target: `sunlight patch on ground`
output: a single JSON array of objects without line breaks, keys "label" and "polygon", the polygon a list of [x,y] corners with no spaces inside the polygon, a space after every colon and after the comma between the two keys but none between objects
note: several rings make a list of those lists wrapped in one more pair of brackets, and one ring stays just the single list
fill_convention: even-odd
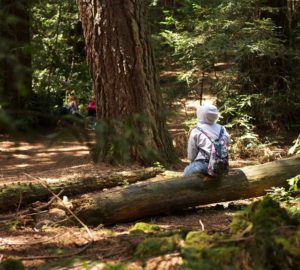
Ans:
[{"label": "sunlight patch on ground", "polygon": [[45,152],[50,152],[54,151],[58,152],[77,151],[88,151],[88,147],[84,146],[72,146],[72,145],[69,147],[59,147],[61,148],[55,147],[50,149],[46,149]]},{"label": "sunlight patch on ground", "polygon": [[4,148],[9,149],[8,152],[17,151],[15,150],[21,151],[28,150],[39,149],[44,147],[43,144],[32,144],[24,142],[18,142],[6,141],[2,141],[1,143],[0,141],[1,148]]},{"label": "sunlight patch on ground", "polygon": [[19,165],[15,165],[14,167],[19,168],[24,168],[30,166],[30,164],[17,164]]},{"label": "sunlight patch on ground", "polygon": [[23,159],[27,159],[31,157],[29,155],[21,154],[14,154],[12,155],[14,158]]}]

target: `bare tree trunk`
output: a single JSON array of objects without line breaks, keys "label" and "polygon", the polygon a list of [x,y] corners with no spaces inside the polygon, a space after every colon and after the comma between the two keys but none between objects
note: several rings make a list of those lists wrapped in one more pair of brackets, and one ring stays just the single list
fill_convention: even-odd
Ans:
[{"label": "bare tree trunk", "polygon": [[195,176],[176,178],[161,181],[151,182],[148,181],[121,189],[113,189],[109,191],[94,194],[78,204],[82,208],[78,213],[81,219],[90,224],[111,224],[134,220],[167,212],[177,209],[212,203],[260,196],[266,194],[266,190],[274,186],[281,187],[287,186],[286,180],[300,174],[300,155],[295,158],[271,162],[265,164],[245,167],[237,170],[231,171],[229,175],[221,179],[205,177],[206,176]]},{"label": "bare tree trunk", "polygon": [[[85,39],[88,61],[93,82],[93,89],[96,97],[97,109],[97,117],[101,119],[118,118],[123,120],[134,115],[141,115],[148,121],[141,121],[136,124],[145,146],[150,147],[158,153],[162,160],[169,161],[174,160],[174,153],[171,140],[166,128],[159,82],[157,74],[146,20],[147,16],[144,0],[131,1],[127,0],[78,0],[78,2]],[[131,159],[139,161],[145,161],[137,150],[135,145],[132,145],[130,151]]]}]

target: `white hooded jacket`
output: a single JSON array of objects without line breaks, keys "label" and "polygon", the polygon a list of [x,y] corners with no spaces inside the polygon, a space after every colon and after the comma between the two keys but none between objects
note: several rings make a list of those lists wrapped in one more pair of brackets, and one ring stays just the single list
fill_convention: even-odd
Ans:
[{"label": "white hooded jacket", "polygon": [[[221,129],[221,125],[216,123],[219,113],[217,108],[213,105],[205,105],[197,107],[197,116],[198,120],[197,127],[199,127],[203,130],[209,135],[212,140],[216,140],[219,136]],[[207,153],[210,154],[212,147],[212,142],[207,138],[208,137],[196,128],[194,128],[190,133],[188,141],[187,156],[190,161],[200,160],[206,159],[206,158],[203,152],[198,150],[201,148]],[[230,141],[230,137],[224,126],[224,139],[228,145]]]}]

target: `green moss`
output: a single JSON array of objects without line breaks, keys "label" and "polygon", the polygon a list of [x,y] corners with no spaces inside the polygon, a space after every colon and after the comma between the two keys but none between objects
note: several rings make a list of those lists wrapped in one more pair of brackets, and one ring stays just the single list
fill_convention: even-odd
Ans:
[{"label": "green moss", "polygon": [[12,259],[7,259],[0,263],[0,270],[25,270],[25,268],[22,262],[18,260]]},{"label": "green moss", "polygon": [[298,228],[297,232],[294,234],[290,236],[286,237],[287,236],[282,236],[280,235],[275,237],[275,243],[282,246],[285,252],[292,255],[296,257],[300,260],[300,228]]},{"label": "green moss", "polygon": [[202,246],[207,246],[215,240],[217,236],[215,235],[208,235],[206,232],[192,231],[188,233],[185,239],[185,245],[188,246],[195,246],[193,245]]},{"label": "green moss", "polygon": [[140,259],[145,259],[170,253],[178,249],[179,249],[179,244],[182,239],[180,235],[172,235],[174,236],[166,237],[154,237],[148,238],[143,241],[137,245],[135,252],[135,256]]},{"label": "green moss", "polygon": [[284,270],[299,269],[300,261],[300,231],[299,222],[288,214],[287,210],[281,206],[278,202],[267,196],[260,201],[255,202],[234,217],[231,227],[231,234],[230,239],[239,239],[239,241],[222,241],[225,237],[217,234],[209,235],[203,232],[189,232],[186,237],[185,242],[181,250],[181,254],[183,258],[183,263],[180,267],[181,270],[194,269],[222,270],[243,269],[253,269],[264,270],[279,269]]},{"label": "green moss", "polygon": [[201,253],[203,248],[211,246],[214,240],[214,236],[208,235],[208,234],[204,232],[192,231],[187,234],[183,248],[181,250],[183,257],[189,259],[189,260],[193,260],[198,259]]},{"label": "green moss", "polygon": [[253,225],[251,221],[249,220],[246,212],[240,212],[242,213],[238,213],[233,219],[230,225],[230,232],[234,234],[237,234],[242,233],[248,228],[252,227]]},{"label": "green moss", "polygon": [[184,269],[236,269],[234,265],[239,262],[240,254],[239,248],[235,246],[225,245],[216,246],[217,240],[223,238],[217,234],[209,235],[204,232],[193,231],[187,234],[183,248],[181,250],[182,257],[184,258],[184,262],[181,268]]},{"label": "green moss", "polygon": [[234,233],[245,233],[245,231],[251,232],[252,231],[270,231],[280,226],[286,226],[295,224],[295,220],[291,219],[286,210],[287,209],[281,208],[279,203],[268,196],[264,196],[263,200],[255,202],[235,216],[230,226],[231,232]]},{"label": "green moss", "polygon": [[298,264],[299,257],[296,253],[297,246],[295,238],[295,229],[298,225],[297,220],[290,217],[286,209],[280,206],[280,204],[269,196],[265,196],[263,200],[255,202],[234,218],[231,227],[231,232],[240,234],[240,237],[251,236],[251,240],[247,241],[247,250],[251,258],[251,266],[256,269],[297,269],[293,267]]},{"label": "green moss", "polygon": [[244,261],[240,259],[242,258],[244,251],[240,251],[240,248],[236,246],[232,246],[220,246],[202,247],[200,246],[186,247],[182,249],[182,255],[184,259],[183,268],[181,269],[242,269],[241,263]]},{"label": "green moss", "polygon": [[161,230],[160,226],[155,224],[151,224],[140,222],[138,223],[137,223],[132,227],[129,230],[130,233],[143,232],[147,233],[150,232],[156,232],[161,231]]},{"label": "green moss", "polygon": [[289,216],[286,210],[285,209],[280,207],[279,203],[268,196],[265,196],[262,201],[258,203],[257,204],[254,210],[253,216],[251,216],[251,219],[253,224],[254,230],[273,230],[278,227],[281,226],[285,226],[294,224],[294,222]]}]

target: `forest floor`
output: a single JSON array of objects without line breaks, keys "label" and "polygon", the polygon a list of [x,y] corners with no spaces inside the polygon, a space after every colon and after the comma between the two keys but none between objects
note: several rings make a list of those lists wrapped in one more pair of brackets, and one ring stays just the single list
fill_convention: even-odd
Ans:
[{"label": "forest floor", "polygon": [[[87,231],[80,225],[65,226],[58,223],[50,226],[36,227],[36,220],[29,218],[20,222],[12,222],[6,228],[0,219],[0,261],[10,256],[26,257],[23,262],[27,269],[103,269],[106,263],[129,262],[132,269],[163,270],[173,269],[182,262],[177,252],[163,256],[157,256],[144,262],[135,259],[133,255],[133,247],[145,238],[145,234],[133,234],[128,231],[136,222],[145,222],[158,225],[165,231],[170,231],[182,228],[204,231],[210,233],[227,233],[233,216],[242,207],[255,199],[245,200],[202,206],[137,221],[108,227],[101,226],[89,228],[94,238],[93,243],[79,255],[73,256],[67,255],[77,253],[90,239]],[[69,174],[69,168],[80,171],[85,167],[91,166],[100,172],[107,173],[116,169],[116,167],[105,163],[101,163],[94,166],[91,160],[88,147],[75,140],[68,140],[63,142],[51,144],[49,138],[45,135],[39,135],[33,139],[25,138],[17,138],[2,135],[0,139],[0,187],[10,182],[17,182],[28,181],[27,174],[37,177],[47,175],[59,179]],[[177,154],[182,158],[182,162],[175,167],[165,173],[166,177],[180,176],[187,162],[184,158],[186,149],[187,130],[180,124],[189,115],[193,115],[198,102],[194,100],[186,100],[173,105],[172,109],[176,112],[175,116],[168,121],[169,130],[176,146]],[[255,159],[250,160],[236,159],[231,162],[231,167],[238,167],[258,163]],[[118,170],[131,170],[131,166],[117,166]],[[203,98],[209,102],[214,98],[207,95]],[[281,149],[284,156],[287,147]],[[137,165],[132,166],[136,169]]]},{"label": "forest floor", "polygon": [[[186,228],[192,230],[201,230],[211,233],[227,233],[234,213],[244,205],[250,203],[253,199],[221,204],[216,204],[197,207],[187,210],[128,223],[107,227],[90,228],[94,238],[92,245],[79,256],[70,256],[70,259],[61,259],[60,255],[75,254],[90,240],[87,232],[78,224],[65,226],[58,224],[38,227],[35,219],[28,218],[17,223],[12,222],[7,230],[0,222],[0,260],[9,256],[26,257],[23,262],[27,269],[103,269],[104,264],[130,260],[132,269],[143,269],[140,262],[133,260],[132,251],[133,247],[144,239],[145,235],[129,233],[129,229],[137,222],[144,222],[158,225],[165,231],[173,231],[179,228]],[[69,168],[81,170],[86,166],[92,165],[90,158],[88,148],[75,140],[49,145],[49,140],[43,135],[37,141],[15,140],[10,137],[2,137],[0,144],[1,153],[0,158],[1,167],[0,172],[0,186],[12,182],[30,181],[24,173],[37,177],[50,176],[54,179],[62,178],[69,173]],[[175,253],[164,256],[158,256],[147,261],[145,270],[158,269],[164,270],[172,269],[181,262],[180,256]],[[110,165],[103,163],[93,167],[104,173],[117,169]],[[170,172],[172,176],[181,175],[185,163],[183,159],[182,164]],[[118,170],[131,170],[128,166],[119,166]],[[88,264],[88,268],[83,267]],[[133,168],[137,168],[136,164]]]}]

